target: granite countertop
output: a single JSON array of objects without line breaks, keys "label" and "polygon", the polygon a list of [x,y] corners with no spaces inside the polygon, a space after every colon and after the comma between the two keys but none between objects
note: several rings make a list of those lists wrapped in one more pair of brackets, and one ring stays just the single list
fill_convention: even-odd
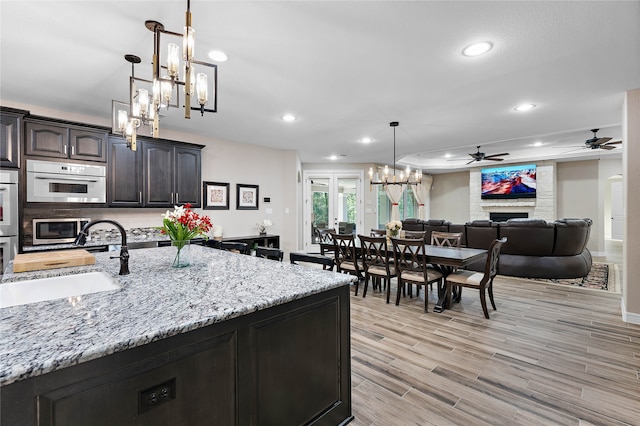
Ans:
[{"label": "granite countertop", "polygon": [[[160,233],[157,228],[150,227],[148,228],[132,228],[126,230],[127,242],[129,247],[138,243],[146,243],[164,241],[169,241],[169,237]],[[114,228],[112,229],[92,229],[90,232],[90,237],[83,247],[95,247],[111,245],[120,245],[121,241],[121,236],[118,230]],[[83,248],[70,243],[56,244],[50,244],[31,246],[22,246],[23,253],[29,252],[66,249]]]},{"label": "granite countertop", "polygon": [[170,267],[175,251],[173,247],[130,250],[129,275],[119,276],[119,259],[109,259],[113,252],[96,253],[96,265],[63,268],[21,273],[6,272],[1,283],[37,278],[74,274],[93,271],[106,271],[114,277],[121,289],[0,309],[0,385],[6,385],[16,381],[53,371],[223,321],[349,284],[354,281],[356,277],[322,270],[192,245],[191,249],[191,266],[179,269]]}]

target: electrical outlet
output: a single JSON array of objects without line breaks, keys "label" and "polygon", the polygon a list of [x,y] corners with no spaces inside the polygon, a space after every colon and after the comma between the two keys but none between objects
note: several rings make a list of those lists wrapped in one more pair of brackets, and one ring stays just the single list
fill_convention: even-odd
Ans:
[{"label": "electrical outlet", "polygon": [[176,398],[176,382],[174,377],[173,379],[139,392],[139,413],[145,412],[160,405]]}]

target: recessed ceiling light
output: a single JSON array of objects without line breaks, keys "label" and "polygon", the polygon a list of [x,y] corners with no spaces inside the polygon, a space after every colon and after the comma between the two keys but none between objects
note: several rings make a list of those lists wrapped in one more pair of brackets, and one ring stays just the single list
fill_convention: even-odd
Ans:
[{"label": "recessed ceiling light", "polygon": [[443,156],[446,158],[451,158],[452,155],[449,153],[448,153]]},{"label": "recessed ceiling light", "polygon": [[521,112],[525,112],[535,108],[537,106],[534,104],[521,104],[514,108],[515,111]]},{"label": "recessed ceiling light", "polygon": [[369,137],[365,137],[361,139],[361,142],[365,144],[371,143],[372,141],[373,140]]},{"label": "recessed ceiling light", "polygon": [[214,61],[219,62],[224,62],[228,60],[228,56],[223,52],[218,50],[213,50],[208,53],[209,58]]},{"label": "recessed ceiling light", "polygon": [[336,155],[331,155],[329,158],[329,159],[334,161],[338,159],[338,156]]},{"label": "recessed ceiling light", "polygon": [[535,147],[539,147],[544,145],[544,143],[540,141],[537,141],[533,143],[534,148]]},{"label": "recessed ceiling light", "polygon": [[281,117],[283,121],[290,122],[295,121],[297,117],[291,114],[286,114]]},{"label": "recessed ceiling light", "polygon": [[485,41],[481,42],[475,43],[464,48],[462,52],[463,55],[471,57],[480,55],[485,53],[492,49],[492,43]]}]

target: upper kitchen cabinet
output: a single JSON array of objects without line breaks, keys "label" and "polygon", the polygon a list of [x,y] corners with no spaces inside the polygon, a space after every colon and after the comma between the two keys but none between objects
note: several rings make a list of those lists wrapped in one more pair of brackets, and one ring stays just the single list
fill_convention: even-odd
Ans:
[{"label": "upper kitchen cabinet", "polygon": [[108,153],[108,158],[107,201],[110,207],[142,207],[143,203],[142,182],[142,160],[139,151],[132,151],[128,146],[127,142],[124,138],[117,136],[109,136]]},{"label": "upper kitchen cabinet", "polygon": [[166,141],[149,141],[145,140],[142,144],[143,172],[143,182],[144,186],[143,197],[145,207],[170,207],[174,205],[190,203],[194,207],[201,207],[201,146],[170,143]]},{"label": "upper kitchen cabinet", "polygon": [[106,162],[107,146],[107,132],[98,129],[67,125],[62,123],[26,120],[26,133],[25,141],[26,147],[25,154],[30,155],[102,162]]},{"label": "upper kitchen cabinet", "polygon": [[5,168],[16,168],[20,167],[20,151],[21,129],[22,118],[25,113],[16,112],[4,108],[0,110],[0,167]]}]

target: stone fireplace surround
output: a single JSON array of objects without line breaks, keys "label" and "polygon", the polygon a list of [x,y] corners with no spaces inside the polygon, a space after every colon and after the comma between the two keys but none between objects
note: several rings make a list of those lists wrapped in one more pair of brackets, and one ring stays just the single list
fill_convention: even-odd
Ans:
[{"label": "stone fireplace surround", "polygon": [[497,200],[485,200],[481,199],[481,168],[475,168],[470,171],[470,180],[469,184],[470,192],[470,220],[490,220],[490,213],[528,213],[528,218],[543,219],[549,221],[553,221],[557,218],[556,211],[556,166],[555,161],[540,161],[535,163],[537,167],[537,185],[536,198]]}]

